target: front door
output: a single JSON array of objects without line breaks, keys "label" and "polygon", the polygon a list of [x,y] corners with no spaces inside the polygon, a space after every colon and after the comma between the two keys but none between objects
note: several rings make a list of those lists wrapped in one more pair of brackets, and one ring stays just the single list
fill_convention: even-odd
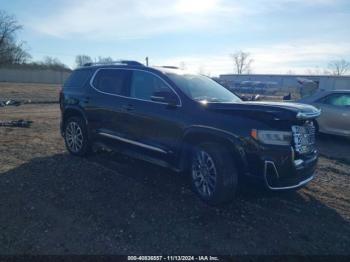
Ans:
[{"label": "front door", "polygon": [[184,128],[183,122],[184,118],[184,113],[182,107],[180,98],[175,91],[171,88],[169,84],[159,76],[150,72],[141,70],[133,70],[130,87],[129,95],[132,108],[129,112],[129,122],[127,131],[132,139],[140,143],[139,149],[150,156],[172,163],[174,160],[174,156],[178,149],[179,142]]}]

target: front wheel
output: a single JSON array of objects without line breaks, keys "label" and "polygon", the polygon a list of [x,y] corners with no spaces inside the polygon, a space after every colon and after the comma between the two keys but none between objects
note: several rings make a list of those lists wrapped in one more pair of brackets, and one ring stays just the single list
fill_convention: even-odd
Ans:
[{"label": "front wheel", "polygon": [[81,156],[87,155],[90,152],[91,148],[89,140],[86,126],[82,118],[78,117],[72,117],[65,121],[65,131],[64,135],[66,147],[69,152],[74,155]]},{"label": "front wheel", "polygon": [[212,205],[218,205],[233,199],[236,191],[238,174],[234,162],[233,156],[224,145],[213,143],[204,143],[195,147],[193,151],[190,171],[192,188],[199,196],[205,202]]}]

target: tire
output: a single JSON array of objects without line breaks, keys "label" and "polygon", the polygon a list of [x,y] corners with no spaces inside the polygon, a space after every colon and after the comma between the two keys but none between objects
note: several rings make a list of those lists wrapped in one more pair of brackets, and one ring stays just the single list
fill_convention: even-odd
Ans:
[{"label": "tire", "polygon": [[91,151],[91,144],[89,140],[87,129],[86,125],[84,121],[81,117],[71,117],[65,121],[64,138],[66,147],[69,152],[73,155],[80,156],[84,156],[88,155]]},{"label": "tire", "polygon": [[210,205],[219,205],[227,202],[233,199],[236,192],[238,180],[238,173],[234,161],[233,156],[224,145],[215,143],[203,143],[194,147],[191,157],[190,170],[190,179],[192,188],[204,202]]}]

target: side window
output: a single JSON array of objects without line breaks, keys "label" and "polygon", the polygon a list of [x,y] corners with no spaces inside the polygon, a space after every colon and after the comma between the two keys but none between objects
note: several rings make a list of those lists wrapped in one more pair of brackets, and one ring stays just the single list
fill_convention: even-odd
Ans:
[{"label": "side window", "polygon": [[322,103],[334,106],[350,106],[350,95],[346,94],[333,94],[335,95],[330,95],[325,98],[321,101]]},{"label": "side window", "polygon": [[92,75],[92,70],[88,70],[84,69],[85,70],[75,70],[68,78],[65,82],[64,85],[65,88],[81,88],[85,85]]},{"label": "side window", "polygon": [[107,69],[103,69],[99,70],[95,77],[93,82],[93,86],[98,90],[105,93],[119,95],[126,95],[126,91],[128,87],[128,82],[130,78],[130,72],[129,70]]},{"label": "side window", "polygon": [[150,73],[142,71],[137,71],[133,71],[130,93],[131,97],[150,101],[167,102],[171,101],[179,104],[178,98],[172,89],[162,80],[158,77]]}]

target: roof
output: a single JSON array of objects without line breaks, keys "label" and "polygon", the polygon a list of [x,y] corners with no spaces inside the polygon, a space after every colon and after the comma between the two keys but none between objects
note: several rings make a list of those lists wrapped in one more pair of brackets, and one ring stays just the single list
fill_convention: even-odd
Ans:
[{"label": "roof", "polygon": [[195,73],[191,72],[174,67],[164,66],[155,66],[149,67],[142,65],[137,65],[117,64],[93,64],[91,65],[85,66],[77,68],[76,70],[85,70],[103,68],[124,68],[137,69],[141,69],[151,71],[155,71],[160,72],[166,74],[168,73],[182,75],[187,73],[188,74],[193,74]]},{"label": "roof", "polygon": [[98,66],[115,65],[133,66],[144,66],[143,64],[137,61],[131,60],[118,60],[116,61],[97,62],[92,62],[86,63],[82,66],[85,67]]},{"label": "roof", "polygon": [[186,74],[196,74],[196,73],[189,71],[180,69],[180,68],[173,66],[151,66],[153,67],[146,66],[136,61],[128,60],[121,60],[119,61],[115,61],[103,63],[88,63],[83,66],[76,69],[77,70],[87,70],[93,68],[122,68],[141,69],[160,72],[163,73],[169,73],[181,75]]}]

